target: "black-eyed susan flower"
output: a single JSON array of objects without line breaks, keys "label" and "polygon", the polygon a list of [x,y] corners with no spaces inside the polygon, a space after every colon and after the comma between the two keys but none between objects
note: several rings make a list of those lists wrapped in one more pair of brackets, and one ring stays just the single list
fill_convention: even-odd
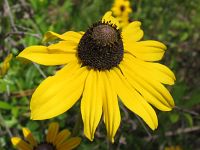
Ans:
[{"label": "black-eyed susan flower", "polygon": [[130,4],[130,1],[128,0],[115,0],[111,9],[113,13],[113,15],[118,16],[129,15],[132,11]]},{"label": "black-eyed susan flower", "polygon": [[13,137],[11,140],[12,143],[17,149],[22,150],[70,150],[75,148],[80,144],[81,140],[79,137],[70,137],[71,132],[66,129],[63,130],[59,132],[59,124],[55,122],[49,125],[49,128],[46,137],[45,141],[39,143],[36,140],[29,129],[25,128],[22,129],[24,137],[24,140],[18,137]]},{"label": "black-eyed susan flower", "polygon": [[9,54],[0,65],[0,78],[4,76],[7,72],[10,66],[10,62],[12,58],[12,54]]},{"label": "black-eyed susan flower", "polygon": [[47,32],[44,38],[44,41],[59,39],[59,42],[48,46],[31,46],[23,50],[18,57],[25,58],[37,63],[44,65],[61,65],[66,64],[63,68],[54,75],[44,80],[35,91],[32,97],[30,105],[31,113],[31,118],[35,120],[41,120],[51,118],[61,114],[70,109],[80,98],[82,119],[84,124],[84,134],[91,140],[93,140],[95,131],[103,114],[103,119],[105,123],[109,139],[114,141],[114,137],[121,121],[119,105],[119,100],[130,110],[142,118],[151,129],[156,129],[158,125],[158,120],[155,112],[151,105],[152,105],[163,111],[169,111],[173,108],[174,104],[173,98],[163,84],[173,85],[175,78],[173,72],[165,66],[155,62],[162,58],[167,47],[160,42],[151,40],[144,41],[140,41],[143,36],[143,31],[140,29],[141,23],[137,21],[131,23],[120,31],[117,20],[113,17],[111,12],[107,12],[100,21],[94,24],[85,32],[78,32],[70,31],[60,35],[53,32]]},{"label": "black-eyed susan flower", "polygon": [[113,13],[113,14],[119,22],[120,26],[120,27],[124,27],[129,24],[129,15],[132,11],[130,4],[130,1],[128,0],[115,0],[111,9]]},{"label": "black-eyed susan flower", "polygon": [[177,146],[173,146],[165,147],[165,149],[163,150],[182,150],[182,149],[178,144]]}]

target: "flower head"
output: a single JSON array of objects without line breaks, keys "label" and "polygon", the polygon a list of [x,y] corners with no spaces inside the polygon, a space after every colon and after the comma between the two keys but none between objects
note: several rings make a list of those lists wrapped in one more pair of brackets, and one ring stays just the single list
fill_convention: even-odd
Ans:
[{"label": "flower head", "polygon": [[13,137],[11,140],[13,145],[20,150],[69,150],[73,149],[79,145],[81,140],[79,137],[71,137],[70,139],[70,135],[71,133],[67,130],[66,129],[59,132],[59,127],[58,123],[51,123],[49,126],[48,132],[46,136],[46,140],[42,142],[38,143],[34,137],[29,129],[25,128],[22,129],[25,140],[22,139],[18,137]]},{"label": "flower head", "polygon": [[115,0],[112,8],[111,9],[113,13],[114,16],[124,16],[129,15],[132,11],[132,10],[130,6],[130,1],[128,0]]},{"label": "flower head", "polygon": [[177,145],[178,146],[173,146],[165,147],[165,149],[163,150],[182,150],[181,146]]},{"label": "flower head", "polygon": [[1,65],[0,63],[0,78],[4,76],[7,72],[9,68],[11,59],[12,59],[12,54],[9,54],[2,63]]},{"label": "flower head", "polygon": [[93,140],[95,131],[103,114],[103,119],[106,126],[108,138],[113,141],[121,120],[120,111],[118,102],[119,100],[130,110],[142,118],[151,129],[156,129],[158,125],[158,120],[155,112],[151,105],[152,105],[163,111],[170,111],[174,106],[173,98],[163,84],[173,85],[175,78],[173,72],[165,66],[155,62],[162,58],[167,47],[160,42],[151,40],[144,41],[140,41],[143,36],[143,31],[140,29],[141,23],[137,21],[131,23],[120,31],[119,28],[119,22],[113,17],[111,12],[107,12],[103,17],[101,21],[94,24],[85,32],[79,32],[69,31],[61,35],[53,32],[47,32],[44,38],[44,42],[56,39],[60,40],[59,42],[48,46],[31,46],[23,50],[18,57],[25,58],[37,63],[45,65],[61,65],[66,64],[63,68],[54,75],[44,80],[35,91],[32,97],[30,105],[31,113],[31,118],[35,120],[41,120],[51,118],[61,114],[69,110],[80,98],[82,119],[84,124],[84,134],[91,140]]},{"label": "flower head", "polygon": [[120,23],[120,27],[124,27],[128,25],[129,23],[129,15],[132,11],[130,4],[130,1],[128,0],[115,0],[113,5],[111,9],[113,13],[113,14],[119,22]]}]

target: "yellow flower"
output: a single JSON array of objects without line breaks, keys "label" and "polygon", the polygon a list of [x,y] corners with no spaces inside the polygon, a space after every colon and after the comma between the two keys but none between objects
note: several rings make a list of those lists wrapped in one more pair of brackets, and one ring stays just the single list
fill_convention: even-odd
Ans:
[{"label": "yellow flower", "polygon": [[29,129],[25,128],[22,129],[25,140],[22,139],[18,137],[14,137],[11,139],[12,143],[17,149],[22,150],[69,150],[73,149],[79,145],[81,141],[82,140],[78,137],[70,137],[71,132],[66,129],[59,132],[59,127],[58,123],[54,122],[55,123],[51,123],[49,126],[48,132],[46,136],[46,140],[42,142],[38,143],[34,137]]},{"label": "yellow flower", "polygon": [[132,11],[129,0],[115,0],[113,5],[111,9],[113,13],[113,15],[117,17],[118,16],[128,16]]},{"label": "yellow flower", "polygon": [[122,28],[128,25],[129,23],[129,15],[132,11],[129,0],[115,0],[113,5],[111,9],[113,13],[114,16],[116,17],[120,24],[121,29]]},{"label": "yellow flower", "polygon": [[121,101],[125,106],[144,120],[151,129],[156,129],[158,125],[157,115],[151,105],[152,105],[163,111],[170,111],[174,106],[173,98],[163,84],[174,84],[175,77],[172,71],[165,66],[154,62],[160,60],[163,56],[166,49],[165,45],[157,41],[150,40],[144,41],[139,41],[143,36],[143,32],[140,28],[141,23],[137,21],[131,23],[121,31],[119,29],[119,24],[113,16],[111,12],[107,12],[100,21],[94,24],[85,32],[79,32],[69,31],[61,35],[53,32],[47,32],[44,38],[44,41],[59,39],[61,40],[57,43],[47,46],[31,46],[23,50],[18,57],[25,58],[37,63],[45,65],[61,65],[66,64],[63,68],[54,75],[44,80],[35,91],[32,97],[30,105],[31,113],[31,118],[35,120],[41,120],[51,118],[60,115],[68,110],[81,98],[81,112],[84,125],[84,134],[91,140],[93,140],[95,131],[103,113],[103,119],[105,123],[109,139],[113,142],[116,132],[119,127],[121,119],[118,101]]},{"label": "yellow flower", "polygon": [[0,77],[2,77],[6,74],[8,70],[10,65],[10,61],[12,58],[12,54],[9,54],[5,59],[1,65],[0,63]]},{"label": "yellow flower", "polygon": [[166,147],[165,150],[182,150],[182,148],[181,147],[177,145],[178,146],[174,146]]}]

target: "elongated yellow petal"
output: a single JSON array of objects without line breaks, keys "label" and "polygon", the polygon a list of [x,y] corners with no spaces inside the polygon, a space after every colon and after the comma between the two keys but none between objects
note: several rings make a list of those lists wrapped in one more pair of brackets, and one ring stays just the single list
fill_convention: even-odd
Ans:
[{"label": "elongated yellow petal", "polygon": [[66,130],[62,130],[61,133],[60,131],[56,137],[55,141],[53,142],[54,146],[55,144],[57,148],[58,147],[68,138],[69,138],[69,137],[71,134],[69,130],[65,129]]},{"label": "elongated yellow petal", "polygon": [[84,67],[80,68],[80,65],[76,62],[71,62],[62,69],[56,73],[56,75],[49,77],[42,82],[33,94],[30,105],[31,109],[31,118],[35,120],[41,120],[50,118],[54,117],[63,113],[73,106],[75,102],[79,99],[83,91],[83,88],[86,77],[88,73],[87,68]]},{"label": "elongated yellow petal", "polygon": [[71,41],[77,43],[79,42],[82,36],[82,32],[79,32],[69,31],[65,33],[60,35],[60,34],[50,31],[49,31],[44,35],[43,42],[53,41],[51,40],[59,39],[67,41]]},{"label": "elongated yellow petal", "polygon": [[55,44],[53,44],[49,46],[48,47],[49,52],[53,52],[57,51],[59,54],[59,52],[62,53],[76,53],[77,43],[69,41],[61,41]]},{"label": "elongated yellow petal", "polygon": [[157,128],[158,124],[158,120],[155,112],[153,109],[143,98],[137,91],[133,89],[119,70],[115,68],[114,71],[110,71],[110,77],[112,84],[115,88],[114,90],[115,90],[125,106],[143,119],[149,127],[153,130]]},{"label": "elongated yellow petal", "polygon": [[163,102],[164,101],[158,99],[156,96],[159,95],[157,92],[153,92],[156,91],[154,89],[152,93],[152,91],[148,90],[149,88],[149,86],[147,86],[141,83],[143,82],[138,79],[133,78],[130,74],[129,72],[129,74],[125,71],[123,67],[121,67],[121,68],[125,74],[125,75],[127,78],[129,82],[132,86],[135,89],[141,93],[141,94],[145,99],[146,100],[151,104],[159,109],[163,111],[170,111],[171,109],[171,107],[167,104]]},{"label": "elongated yellow petal", "polygon": [[75,148],[80,144],[81,140],[81,138],[77,137],[73,137],[71,138],[56,148],[59,150],[70,150]]},{"label": "elongated yellow petal", "polygon": [[131,23],[127,26],[123,28],[122,33],[122,37],[124,44],[125,47],[126,45],[126,44],[130,43],[134,43],[138,41],[142,38],[144,33],[143,32],[140,27],[141,26],[141,22],[137,21],[135,21]]},{"label": "elongated yellow petal", "polygon": [[31,132],[28,128],[22,128],[23,134],[26,140],[33,146],[37,146],[37,142],[33,136]]},{"label": "elongated yellow petal", "polygon": [[11,140],[12,144],[20,150],[33,150],[33,147],[24,141],[20,138],[16,137],[15,137],[11,138]]},{"label": "elongated yellow petal", "polygon": [[54,122],[50,124],[48,130],[47,136],[46,137],[46,141],[49,143],[54,143],[55,140],[59,130],[59,124],[56,122]]},{"label": "elongated yellow petal", "polygon": [[109,12],[106,12],[104,16],[102,18],[102,22],[109,23],[111,25],[116,25],[116,28],[119,29],[119,25],[120,26],[118,21],[117,20],[117,19],[112,16],[112,12],[111,11],[107,11]]},{"label": "elongated yellow petal", "polygon": [[[166,75],[170,78],[175,81],[176,79],[175,75],[174,74],[167,66],[157,63],[149,63],[151,62],[147,63],[149,67],[150,67],[156,70],[161,73],[161,72]],[[164,83],[165,84],[169,84],[170,85],[175,84],[173,82],[170,84],[169,82],[165,82],[160,80],[160,82]],[[165,78],[166,81],[166,77],[162,77]]]},{"label": "elongated yellow petal", "polygon": [[144,71],[141,71],[141,70],[138,66],[128,62],[129,61],[124,61],[120,64],[120,68],[121,68],[123,73],[128,80],[135,89],[140,92],[145,99],[159,109],[165,111],[169,111],[174,106],[174,102],[172,97],[168,91],[162,84],[155,80],[152,80],[153,78],[150,74],[146,75]]},{"label": "elongated yellow petal", "polygon": [[160,42],[156,41],[149,40],[149,41],[133,42],[127,42],[124,46],[125,50],[126,50],[132,54],[136,57],[142,60],[147,61],[156,61],[161,60],[165,52],[166,48],[166,46]]},{"label": "elongated yellow petal", "polygon": [[26,48],[16,57],[20,58],[24,58],[37,63],[39,64],[46,65],[59,65],[66,64],[71,61],[73,60],[77,60],[77,58],[75,52],[73,53],[60,53],[60,52],[55,50],[53,51],[51,50],[50,52],[46,46],[31,46]]},{"label": "elongated yellow petal", "polygon": [[101,76],[99,71],[94,71],[92,68],[89,73],[86,81],[84,90],[81,102],[81,112],[84,125],[84,133],[88,139],[92,141],[93,140],[95,131],[99,122],[101,118],[102,112],[102,90],[102,85]]},{"label": "elongated yellow petal", "polygon": [[168,68],[165,66],[158,63],[146,62],[143,61],[136,58],[130,54],[129,53],[125,53],[124,56],[124,61],[125,61],[130,64],[129,66],[133,68],[133,70],[136,69],[135,67],[139,68],[139,71],[142,71],[144,75],[148,76],[151,75],[152,79],[153,80],[157,80],[159,82],[166,84],[172,85],[174,84],[175,76],[173,72]]},{"label": "elongated yellow petal", "polygon": [[104,121],[106,126],[108,137],[112,143],[113,141],[114,143],[114,137],[119,127],[121,119],[119,107],[118,102],[117,94],[114,89],[115,88],[111,85],[110,81],[112,77],[113,76],[109,76],[109,73],[111,72],[105,71],[107,72],[102,72],[102,77],[104,85],[105,98],[103,98],[103,107]]},{"label": "elongated yellow petal", "polygon": [[112,12],[111,11],[107,11],[109,12],[106,12],[102,18],[102,21],[106,20],[104,21],[109,21],[109,19],[112,15]]}]

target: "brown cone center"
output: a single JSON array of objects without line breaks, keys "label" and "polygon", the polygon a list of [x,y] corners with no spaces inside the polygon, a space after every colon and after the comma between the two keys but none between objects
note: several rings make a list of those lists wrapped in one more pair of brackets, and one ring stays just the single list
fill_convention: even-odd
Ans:
[{"label": "brown cone center", "polygon": [[46,143],[41,143],[43,144],[39,144],[34,150],[56,150],[53,145]]},{"label": "brown cone center", "polygon": [[92,37],[102,45],[103,44],[108,45],[106,44],[111,44],[117,41],[118,37],[117,36],[116,30],[110,26],[108,25],[98,25],[100,26],[94,27]]}]

